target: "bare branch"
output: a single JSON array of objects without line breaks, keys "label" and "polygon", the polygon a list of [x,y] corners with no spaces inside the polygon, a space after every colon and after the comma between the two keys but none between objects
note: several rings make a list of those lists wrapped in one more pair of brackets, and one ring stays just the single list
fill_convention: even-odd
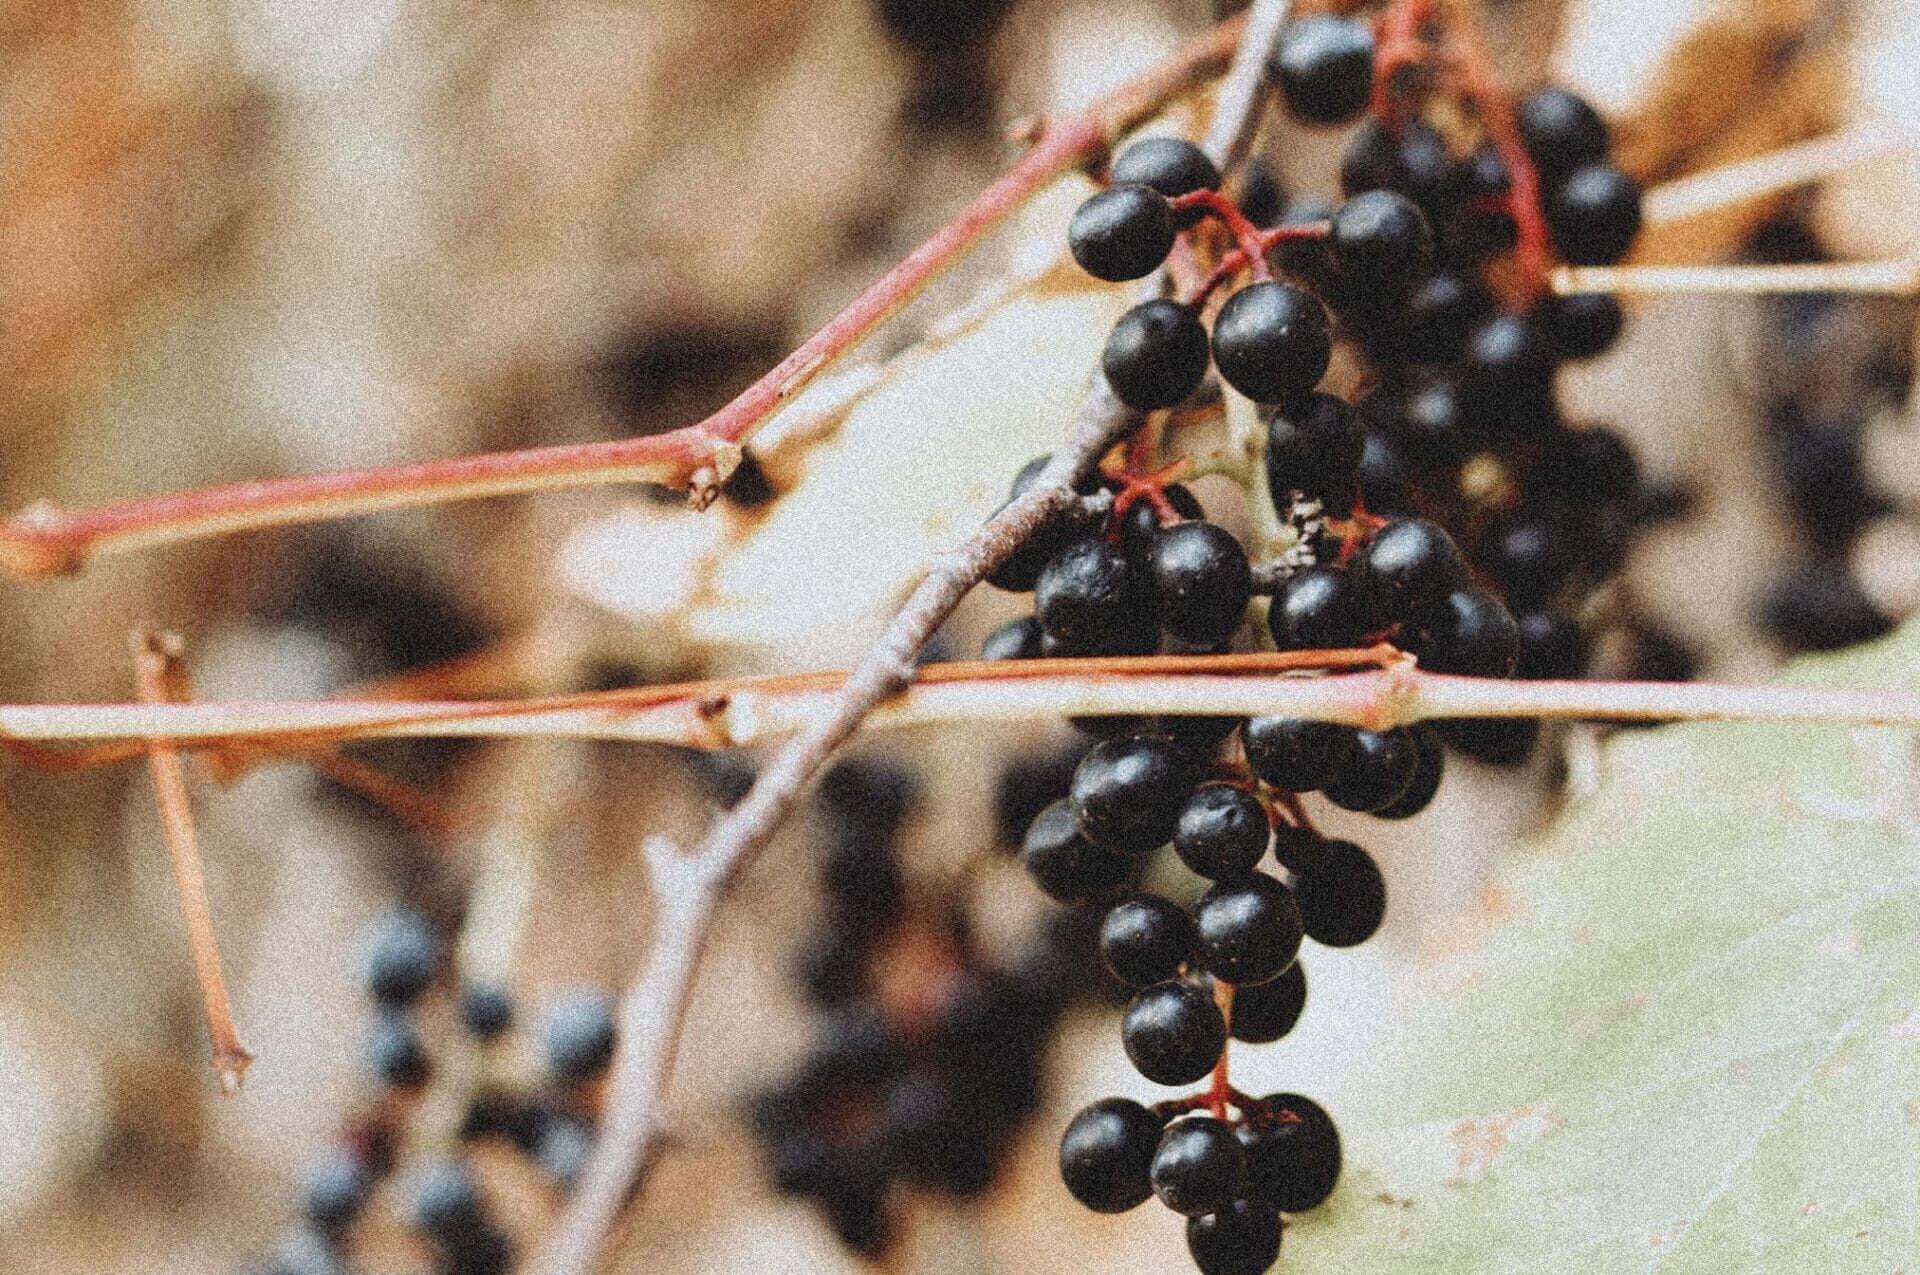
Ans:
[{"label": "bare branch", "polygon": [[1604,293],[1627,294],[1682,293],[1753,295],[1799,293],[1834,293],[1912,295],[1920,291],[1920,260],[1881,262],[1754,265],[1559,267],[1550,274],[1554,291],[1561,294]]},{"label": "bare branch", "polygon": [[[252,1057],[239,1040],[224,979],[181,760],[173,746],[156,742],[147,746],[163,831],[176,883],[184,925],[199,984],[211,1040],[213,1064],[220,1073],[223,1093],[236,1094]],[[180,640],[172,635],[144,629],[132,635],[131,643],[141,700],[157,704],[186,697],[186,682],[179,664]]]},{"label": "bare branch", "polygon": [[1668,182],[1647,191],[1643,210],[1649,226],[1682,220],[1810,183],[1863,163],[1914,149],[1920,141],[1911,130],[1887,121],[1869,121],[1838,132]]}]

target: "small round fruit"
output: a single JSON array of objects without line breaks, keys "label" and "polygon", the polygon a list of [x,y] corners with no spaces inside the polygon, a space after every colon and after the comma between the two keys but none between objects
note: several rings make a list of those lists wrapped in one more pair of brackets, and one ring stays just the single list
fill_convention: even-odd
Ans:
[{"label": "small round fruit", "polygon": [[1131,868],[1129,859],[1094,845],[1083,836],[1069,805],[1063,798],[1046,807],[1032,821],[1023,840],[1020,857],[1025,868],[1044,892],[1060,903],[1075,903],[1106,895],[1124,884]]},{"label": "small round fruit", "polygon": [[1279,401],[1266,415],[1268,436],[1265,455],[1269,485],[1282,515],[1293,491],[1321,501],[1337,513],[1345,511],[1351,503],[1354,474],[1364,452],[1365,438],[1361,423],[1352,407],[1336,396],[1314,391]]},{"label": "small round fruit", "polygon": [[1007,622],[996,629],[983,641],[979,657],[984,661],[1013,660],[1038,658],[1041,652],[1042,629],[1034,616],[1022,616]]},{"label": "small round fruit", "polygon": [[1289,284],[1268,281],[1251,284],[1230,297],[1215,319],[1211,352],[1223,378],[1238,392],[1258,402],[1274,402],[1312,389],[1326,372],[1331,357],[1332,331],[1324,306],[1311,293]]},{"label": "small round fruit", "polygon": [[1404,195],[1392,191],[1376,190],[1353,195],[1333,216],[1329,246],[1336,267],[1348,281],[1366,290],[1395,293],[1408,289],[1430,267],[1433,249],[1433,231],[1420,207]]},{"label": "small round fruit", "polygon": [[1372,607],[1351,574],[1341,567],[1318,565],[1298,569],[1276,592],[1269,613],[1269,629],[1278,651],[1343,649],[1362,646],[1371,623]]},{"label": "small round fruit", "polygon": [[1261,1045],[1280,1039],[1293,1030],[1305,1008],[1307,985],[1303,962],[1297,959],[1280,977],[1263,984],[1237,987],[1231,1007],[1229,1027],[1231,1038]]},{"label": "small round fruit", "polygon": [[1329,15],[1314,15],[1287,23],[1269,62],[1269,74],[1277,83],[1289,114],[1303,123],[1326,126],[1344,123],[1356,117],[1366,105],[1372,92],[1376,42],[1369,27],[1360,21]]},{"label": "small round fruit", "polygon": [[1372,601],[1378,616],[1386,622],[1407,621],[1467,582],[1467,568],[1459,549],[1445,530],[1425,519],[1402,519],[1376,531],[1363,549],[1353,570],[1362,589]]},{"label": "small round fruit", "polygon": [[1549,178],[1604,159],[1610,146],[1609,131],[1604,121],[1587,101],[1563,88],[1549,87],[1534,92],[1521,101],[1517,110],[1517,121],[1525,147],[1544,176]]},{"label": "small round fruit", "polygon": [[1377,864],[1364,850],[1351,842],[1335,840],[1323,844],[1309,869],[1295,883],[1300,916],[1307,936],[1326,946],[1344,948],[1364,943],[1376,933],[1385,916],[1386,886]]},{"label": "small round fruit", "polygon": [[1150,633],[1157,640],[1157,628],[1151,613],[1151,595],[1143,574],[1119,547],[1098,536],[1079,540],[1063,548],[1042,570],[1034,591],[1035,616],[1056,653],[1088,655],[1135,653]]},{"label": "small round fruit", "polygon": [[1189,643],[1209,647],[1229,639],[1242,621],[1251,590],[1251,578],[1247,555],[1237,539],[1218,525],[1203,521],[1187,521],[1163,528],[1152,539],[1148,562],[1161,624],[1173,635]]},{"label": "small round fruit", "polygon": [[424,918],[409,909],[394,909],[373,922],[367,930],[365,976],[367,990],[376,1004],[402,1008],[415,1002],[431,983],[439,963],[440,947],[438,936]]},{"label": "small round fruit", "polygon": [[1319,790],[1337,778],[1349,755],[1354,732],[1351,728],[1331,723],[1275,716],[1249,719],[1242,727],[1242,739],[1249,765],[1260,779],[1282,791],[1299,793]]},{"label": "small round fruit", "polygon": [[1174,979],[1192,955],[1196,942],[1193,924],[1183,909],[1169,900],[1155,895],[1139,895],[1117,904],[1104,916],[1098,942],[1103,961],[1115,976],[1133,987],[1145,987]]},{"label": "small round fruit", "polygon": [[[1122,150],[1112,164],[1109,176],[1114,186],[1135,185],[1151,188],[1170,200],[1204,189],[1217,190],[1221,184],[1221,173],[1202,149],[1185,139],[1161,136],[1140,139]],[[1200,215],[1197,209],[1176,215],[1176,225],[1191,225]]]},{"label": "small round fruit", "polygon": [[1555,244],[1563,258],[1575,265],[1614,265],[1626,255],[1642,224],[1642,194],[1639,185],[1618,169],[1607,164],[1591,164],[1571,172],[1550,198],[1546,209]]},{"label": "small round fruit", "polygon": [[[1248,1197],[1288,1213],[1304,1212],[1322,1203],[1332,1194],[1341,1166],[1341,1145],[1336,1126],[1324,1109],[1310,1099],[1289,1092],[1265,1096],[1260,1103],[1269,1116],[1246,1121],[1237,1132],[1246,1155]],[[1300,1118],[1294,1121],[1274,1118],[1284,1111]]]},{"label": "small round fruit", "polygon": [[1074,214],[1069,225],[1069,247],[1076,261],[1092,276],[1112,283],[1143,278],[1159,267],[1166,259],[1176,236],[1173,210],[1165,195],[1144,185],[1119,185],[1092,195]]},{"label": "small round fruit", "polygon": [[1149,1173],[1162,1131],[1162,1121],[1142,1104],[1118,1097],[1099,1100],[1078,1113],[1066,1127],[1058,1153],[1062,1180],[1076,1200],[1095,1212],[1111,1214],[1129,1211],[1153,1194]]},{"label": "small round fruit", "polygon": [[1439,604],[1425,611],[1412,625],[1412,633],[1404,637],[1401,644],[1416,653],[1422,667],[1435,672],[1481,677],[1509,677],[1514,672],[1519,650],[1518,626],[1512,614],[1501,602],[1480,590],[1471,587],[1452,590]]},{"label": "small round fruit", "polygon": [[1420,766],[1420,750],[1414,736],[1402,727],[1385,731],[1357,731],[1352,735],[1349,755],[1338,779],[1324,788],[1327,798],[1340,807],[1357,813],[1370,814],[1388,807],[1401,798],[1411,786]]},{"label": "small round fruit", "polygon": [[1103,372],[1116,397],[1127,407],[1143,412],[1172,407],[1189,397],[1204,379],[1211,355],[1207,331],[1193,307],[1160,298],[1131,308],[1116,324],[1101,355]]},{"label": "small round fruit", "polygon": [[1083,834],[1096,845],[1122,854],[1141,855],[1170,841],[1194,779],[1192,759],[1168,736],[1142,735],[1102,742],[1089,752],[1076,769],[1067,798]]},{"label": "small round fruit", "polygon": [[1427,808],[1437,794],[1444,776],[1445,753],[1441,733],[1432,726],[1421,725],[1410,728],[1419,750],[1419,762],[1407,789],[1392,803],[1374,812],[1374,817],[1389,820],[1399,820],[1413,817]]},{"label": "small round fruit", "polygon": [[1122,1044],[1132,1065],[1151,1082],[1170,1086],[1190,1084],[1206,1076],[1217,1062],[1226,1044],[1225,1020],[1211,995],[1189,982],[1169,981],[1144,989],[1133,998],[1122,1021]]},{"label": "small round fruit", "polygon": [[461,1022],[466,1031],[478,1041],[490,1042],[501,1036],[511,1027],[513,1020],[513,1006],[509,995],[505,989],[496,985],[474,984],[463,989],[460,1007]]},{"label": "small round fruit", "polygon": [[1217,978],[1232,984],[1261,984],[1279,976],[1297,957],[1304,932],[1293,892],[1272,877],[1255,874],[1237,880],[1219,883],[1207,891],[1194,911],[1201,963]]},{"label": "small round fruit", "polygon": [[1226,783],[1209,783],[1195,790],[1182,808],[1173,839],[1174,849],[1184,864],[1195,873],[1216,881],[1243,876],[1254,868],[1265,853],[1272,831],[1265,805],[1249,791]]},{"label": "small round fruit", "polygon": [[1170,1124],[1162,1135],[1149,1172],[1154,1192],[1169,1209],[1187,1216],[1212,1213],[1228,1207],[1242,1192],[1245,1174],[1243,1150],[1230,1125],[1211,1116],[1192,1116]]},{"label": "small round fruit", "polygon": [[1266,1204],[1241,1199],[1216,1213],[1190,1218],[1187,1223],[1187,1241],[1189,1253],[1201,1275],[1264,1275],[1277,1261],[1281,1247],[1283,1224],[1278,1211]]},{"label": "small round fruit", "polygon": [[1565,359],[1592,359],[1614,346],[1624,327],[1624,316],[1620,303],[1613,297],[1602,292],[1552,297],[1542,304],[1541,311],[1544,329],[1555,351]]},{"label": "small round fruit", "polygon": [[569,991],[554,1002],[546,1014],[541,1035],[543,1049],[550,1072],[561,1081],[571,1083],[588,1080],[604,1072],[613,1057],[616,1035],[613,999],[601,989],[586,987]]},{"label": "small round fruit", "polygon": [[377,1013],[363,1040],[363,1055],[368,1069],[383,1083],[399,1089],[416,1089],[426,1084],[432,1073],[432,1065],[423,1042],[412,1023],[398,1011],[383,1009]]}]

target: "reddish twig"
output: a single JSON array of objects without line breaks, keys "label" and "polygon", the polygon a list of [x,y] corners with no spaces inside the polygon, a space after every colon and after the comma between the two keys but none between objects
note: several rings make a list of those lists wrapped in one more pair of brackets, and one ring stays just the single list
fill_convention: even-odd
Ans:
[{"label": "reddish twig", "polygon": [[1237,248],[1234,254],[1239,257],[1244,267],[1249,265],[1258,279],[1266,279],[1272,274],[1265,258],[1265,248],[1261,230],[1245,217],[1234,202],[1215,190],[1201,189],[1179,197],[1172,202],[1176,211],[1200,210],[1220,221],[1233,237]]},{"label": "reddish twig", "polygon": [[1046,124],[1022,160],[820,330],[728,405],[695,425],[647,437],[550,447],[279,479],[256,480],[139,499],[72,513],[40,504],[0,524],[0,570],[24,580],[75,572],[94,556],[252,529],[346,517],[400,507],[589,484],[644,482],[691,489],[697,505],[712,499],[755,430],[828,365],[862,341],[1035,193],[1063,174],[1095,158],[1126,132],[1224,69],[1246,19],[1232,18],[1169,61],[1110,95],[1079,116]]}]

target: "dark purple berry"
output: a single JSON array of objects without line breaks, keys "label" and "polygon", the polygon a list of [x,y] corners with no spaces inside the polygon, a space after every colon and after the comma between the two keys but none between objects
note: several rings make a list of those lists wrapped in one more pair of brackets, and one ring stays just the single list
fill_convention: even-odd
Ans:
[{"label": "dark purple berry", "polygon": [[1223,1016],[1211,995],[1196,985],[1171,980],[1145,989],[1134,997],[1125,1014],[1122,1026],[1123,1048],[1134,1067],[1151,1082],[1168,1086],[1190,1084],[1206,1076],[1218,1061],[1227,1041]]},{"label": "dark purple berry", "polygon": [[1281,976],[1266,983],[1236,988],[1230,1012],[1230,1036],[1248,1043],[1263,1044],[1280,1039],[1292,1031],[1304,1009],[1307,993],[1307,985],[1303,962],[1297,959]]},{"label": "dark purple berry", "polygon": [[1195,781],[1193,760],[1167,736],[1145,735],[1103,742],[1091,750],[1076,769],[1067,799],[1085,837],[1096,845],[1124,854],[1141,855],[1171,840],[1181,808]]},{"label": "dark purple berry", "polygon": [[1266,466],[1276,506],[1288,500],[1293,491],[1323,502],[1339,514],[1350,507],[1355,470],[1362,456],[1365,443],[1363,428],[1353,408],[1338,397],[1316,391],[1290,397],[1274,405],[1267,415]]},{"label": "dark purple berry", "polygon": [[1208,890],[1194,910],[1201,962],[1215,977],[1232,984],[1259,984],[1277,977],[1296,959],[1303,934],[1300,914],[1291,890],[1272,877],[1255,874],[1236,880],[1218,883]]},{"label": "dark purple berry", "polygon": [[1149,635],[1157,641],[1157,626],[1151,612],[1151,592],[1143,573],[1117,545],[1110,544],[1102,537],[1091,537],[1066,546],[1047,564],[1035,586],[1035,614],[1047,642],[1046,653],[1058,655],[1100,655],[1137,654],[1150,652]]},{"label": "dark purple berry", "polygon": [[1187,1219],[1187,1247],[1200,1275],[1262,1275],[1277,1262],[1281,1246],[1283,1223],[1277,1211],[1267,1204],[1235,1199],[1227,1208],[1215,1213]]},{"label": "dark purple berry", "polygon": [[1302,568],[1287,579],[1274,596],[1269,613],[1269,628],[1278,651],[1343,649],[1363,646],[1372,620],[1372,606],[1351,574],[1340,567],[1318,565]]},{"label": "dark purple berry", "polygon": [[1116,904],[1103,919],[1099,939],[1100,954],[1111,973],[1133,987],[1146,987],[1173,979],[1191,958],[1196,942],[1192,921],[1178,905],[1156,895],[1139,895]]},{"label": "dark purple berry", "polygon": [[1369,854],[1349,841],[1331,840],[1324,843],[1295,883],[1299,911],[1307,936],[1328,947],[1353,947],[1374,936],[1385,917],[1386,891],[1383,875]]},{"label": "dark purple berry", "polygon": [[1332,331],[1324,306],[1313,294],[1289,284],[1268,281],[1251,284],[1230,297],[1214,321],[1211,353],[1222,377],[1236,390],[1255,401],[1269,403],[1313,389],[1327,370],[1332,348]]},{"label": "dark purple berry", "polygon": [[1020,853],[1021,862],[1043,891],[1059,902],[1072,903],[1107,895],[1126,881],[1131,865],[1125,857],[1094,845],[1084,837],[1068,803],[1064,799],[1047,806],[1034,819],[1025,836]]},{"label": "dark purple berry", "polygon": [[1430,266],[1433,247],[1432,229],[1417,203],[1396,192],[1375,190],[1354,195],[1334,214],[1329,246],[1335,265],[1348,282],[1367,291],[1398,293],[1411,286]]},{"label": "dark purple berry", "polygon": [[1097,193],[1084,202],[1071,218],[1068,234],[1071,253],[1082,268],[1095,277],[1110,282],[1141,279],[1163,264],[1175,240],[1174,213],[1166,196],[1144,185],[1121,185]]},{"label": "dark purple berry", "polygon": [[1249,765],[1258,777],[1279,790],[1291,792],[1315,792],[1336,779],[1350,754],[1353,729],[1338,724],[1277,716],[1249,719],[1242,727],[1242,739]]},{"label": "dark purple berry", "polygon": [[1195,391],[1205,376],[1210,360],[1209,336],[1195,309],[1163,298],[1138,305],[1120,317],[1103,350],[1102,369],[1111,389],[1123,404],[1139,412],[1176,406]]},{"label": "dark purple berry", "polygon": [[1564,88],[1550,87],[1535,91],[1520,102],[1516,118],[1526,148],[1543,176],[1549,178],[1604,159],[1610,146],[1609,129],[1595,110],[1583,99]]},{"label": "dark purple berry", "polygon": [[1372,93],[1375,49],[1374,35],[1364,22],[1328,15],[1315,15],[1288,22],[1269,61],[1269,73],[1277,84],[1288,112],[1302,123],[1325,126],[1346,123],[1361,112]]},{"label": "dark purple berry", "polygon": [[1247,555],[1238,540],[1217,524],[1190,520],[1161,529],[1152,541],[1148,559],[1161,624],[1177,638],[1204,647],[1228,640],[1241,623],[1252,587]]},{"label": "dark purple berry", "polygon": [[1389,807],[1409,789],[1419,768],[1420,753],[1417,741],[1409,731],[1399,728],[1385,731],[1356,731],[1351,737],[1351,749],[1339,777],[1325,788],[1326,797],[1339,807],[1358,813],[1372,813]]},{"label": "dark purple berry", "polygon": [[1281,1093],[1262,1098],[1262,1107],[1269,1113],[1289,1112],[1300,1119],[1289,1121],[1270,1116],[1247,1121],[1237,1132],[1246,1156],[1248,1196],[1272,1208],[1291,1213],[1304,1212],[1324,1202],[1331,1195],[1341,1167],[1341,1147],[1337,1129],[1329,1115],[1315,1102],[1297,1094]]},{"label": "dark purple berry", "polygon": [[1249,791],[1229,784],[1209,783],[1194,790],[1181,811],[1173,839],[1175,852],[1191,871],[1213,880],[1239,877],[1251,871],[1264,854],[1272,832],[1265,805]]},{"label": "dark purple berry", "polygon": [[1231,1126],[1211,1116],[1193,1116],[1168,1124],[1161,1138],[1149,1172],[1154,1192],[1169,1209],[1187,1216],[1212,1213],[1228,1207],[1242,1192],[1245,1177],[1244,1154]]},{"label": "dark purple berry", "polygon": [[1612,265],[1625,257],[1642,224],[1641,193],[1639,185],[1618,169],[1606,164],[1592,164],[1572,171],[1548,199],[1546,211],[1556,247],[1562,257],[1574,265]]},{"label": "dark purple berry", "polygon": [[1383,621],[1406,621],[1439,602],[1468,581],[1465,560],[1447,531],[1424,519],[1402,519],[1380,529],[1369,539],[1353,567],[1355,578]]},{"label": "dark purple berry", "polygon": [[1122,1213],[1145,1201],[1153,1193],[1149,1172],[1162,1132],[1162,1121],[1143,1105],[1124,1098],[1108,1098],[1094,1103],[1077,1114],[1064,1131],[1058,1158],[1063,1181],[1072,1195],[1087,1208],[1100,1213]]}]

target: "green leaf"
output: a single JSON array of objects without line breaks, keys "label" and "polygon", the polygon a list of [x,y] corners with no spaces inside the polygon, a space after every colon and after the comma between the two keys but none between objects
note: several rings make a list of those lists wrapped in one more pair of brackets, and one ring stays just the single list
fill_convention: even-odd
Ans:
[{"label": "green leaf", "polygon": [[[1333,1201],[1288,1229],[1288,1268],[1296,1271],[1739,1272],[1845,1273],[1920,1270],[1920,816],[1912,797],[1916,758],[1911,733],[1824,726],[1699,725],[1623,734],[1607,750],[1607,780],[1538,845],[1513,854],[1496,890],[1499,917],[1469,951],[1420,971],[1387,1049],[1336,1087],[1329,1102],[1347,1137],[1347,1171]],[[1795,664],[1790,679],[1830,685],[1910,687],[1920,683],[1920,630],[1912,627],[1866,650]]]}]

